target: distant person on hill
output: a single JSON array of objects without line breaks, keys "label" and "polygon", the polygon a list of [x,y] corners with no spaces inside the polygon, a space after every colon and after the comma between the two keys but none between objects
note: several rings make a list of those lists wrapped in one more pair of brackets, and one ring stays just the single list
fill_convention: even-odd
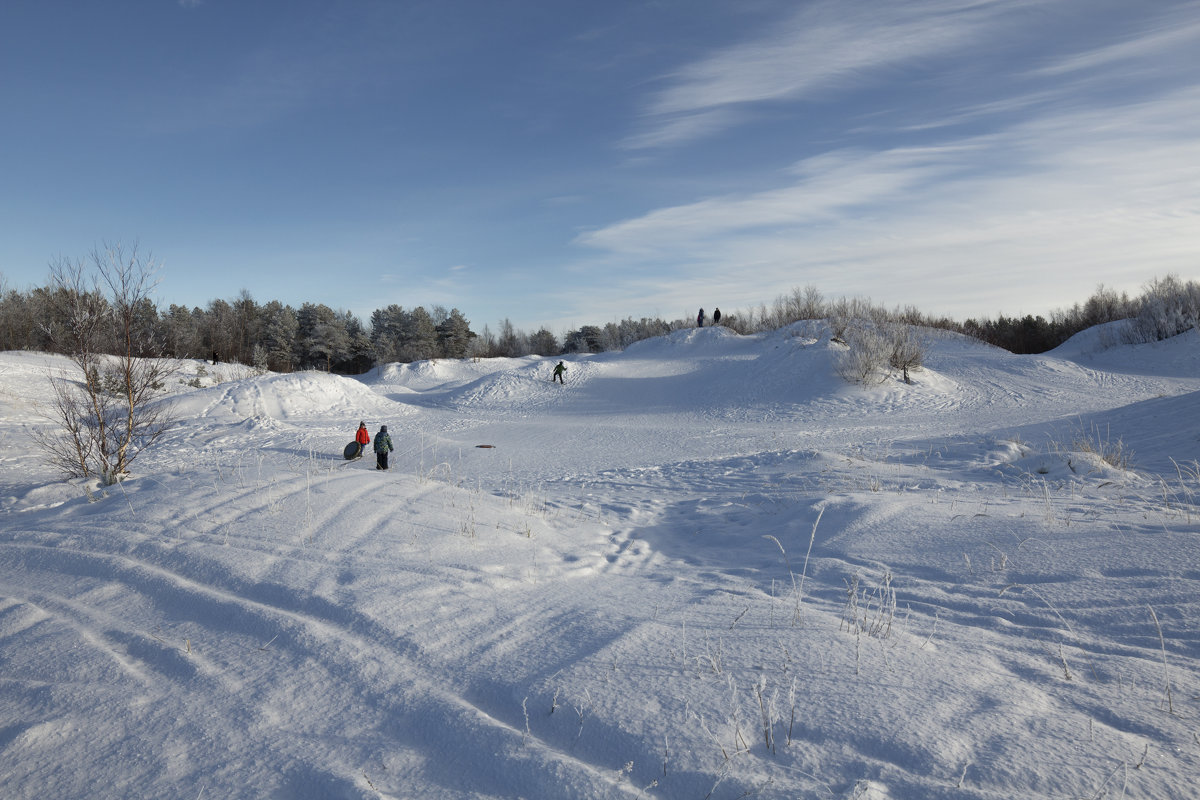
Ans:
[{"label": "distant person on hill", "polygon": [[386,425],[382,425],[375,438],[374,448],[377,458],[376,470],[388,470],[388,455],[394,448]]},{"label": "distant person on hill", "polygon": [[370,443],[370,437],[365,422],[361,422],[356,433],[355,440],[359,444],[357,457],[361,457],[363,453],[366,444]]},{"label": "distant person on hill", "polygon": [[705,316],[704,308],[700,308],[697,317],[697,326],[702,328],[704,326]]},{"label": "distant person on hill", "polygon": [[212,362],[214,366],[217,365],[218,361],[218,354],[215,348],[212,354]]},{"label": "distant person on hill", "polygon": [[553,372],[552,381],[553,383],[556,379],[560,384],[565,385],[563,378],[563,374],[565,373],[566,369],[564,362],[560,360],[560,361],[555,367]]},{"label": "distant person on hill", "polygon": [[719,325],[721,318],[721,312],[719,308],[715,308],[713,314],[712,319],[714,325]]}]

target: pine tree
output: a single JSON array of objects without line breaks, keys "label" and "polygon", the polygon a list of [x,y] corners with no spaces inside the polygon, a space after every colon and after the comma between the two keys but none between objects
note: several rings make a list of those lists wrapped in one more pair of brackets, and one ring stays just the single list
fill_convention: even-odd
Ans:
[{"label": "pine tree", "polygon": [[470,330],[469,322],[458,309],[454,307],[436,329],[438,349],[442,357],[457,359],[465,358],[472,339],[476,338],[476,334]]},{"label": "pine tree", "polygon": [[370,369],[374,362],[374,350],[371,342],[360,320],[350,312],[347,311],[340,315],[347,335],[346,356],[336,364],[338,371],[350,374],[361,374]]},{"label": "pine tree", "polygon": [[530,337],[529,342],[530,352],[535,355],[546,356],[556,355],[560,352],[558,342],[553,333],[543,326],[534,334]]},{"label": "pine tree", "polygon": [[299,362],[304,368],[319,368],[331,372],[334,361],[344,358],[348,354],[349,338],[344,323],[331,308],[323,304],[304,303],[298,314],[298,329],[297,338]]},{"label": "pine tree", "polygon": [[404,314],[401,318],[398,355],[402,361],[411,362],[436,358],[438,354],[438,339],[436,327],[431,317],[423,307],[419,306],[411,311]]},{"label": "pine tree", "polygon": [[261,309],[262,324],[259,342],[265,350],[268,370],[284,372],[292,371],[293,357],[299,324],[296,312],[289,306],[284,305],[277,301],[270,301]]}]

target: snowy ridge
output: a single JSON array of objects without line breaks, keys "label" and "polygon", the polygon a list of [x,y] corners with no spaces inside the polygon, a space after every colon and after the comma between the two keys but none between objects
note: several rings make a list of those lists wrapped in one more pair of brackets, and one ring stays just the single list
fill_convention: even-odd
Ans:
[{"label": "snowy ridge", "polygon": [[[1193,333],[1155,345],[1098,349],[1084,337],[1044,356],[1015,356],[960,337],[929,332],[928,366],[911,385],[849,386],[835,376],[828,330],[806,325],[746,338],[721,328],[677,332],[615,353],[567,357],[566,385],[549,382],[554,359],[528,358],[391,364],[354,379],[318,373],[256,376],[234,366],[181,362],[169,390],[181,422],[135,463],[136,474],[118,488],[61,479],[26,443],[49,370],[66,371],[68,361],[30,353],[0,353],[0,788],[6,797],[441,798],[935,798],[1186,797],[1200,768],[1195,731],[1200,650],[1200,376]],[[360,420],[389,427],[397,447],[388,474],[339,455]],[[1118,440],[1129,459],[1110,458]]]}]

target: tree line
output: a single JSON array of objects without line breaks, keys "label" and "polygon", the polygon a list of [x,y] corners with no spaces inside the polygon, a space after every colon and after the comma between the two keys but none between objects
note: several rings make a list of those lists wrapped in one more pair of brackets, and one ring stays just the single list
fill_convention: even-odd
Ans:
[{"label": "tree line", "polygon": [[[686,326],[682,320],[670,324],[658,319],[624,320],[602,326],[586,325],[559,337],[543,326],[531,335],[518,329],[506,318],[494,332],[486,325],[478,333],[458,308],[392,305],[372,311],[367,324],[348,310],[335,310],[323,303],[303,303],[299,308],[274,300],[259,304],[245,289],[231,300],[215,299],[202,308],[171,304],[162,310],[144,295],[131,312],[138,343],[135,355],[212,359],[239,363],[278,372],[314,369],[346,374],[359,374],[378,364],[443,358],[452,359],[596,352],[621,349],[635,342]],[[28,350],[68,354],[72,322],[64,310],[85,302],[99,310],[100,329],[95,333],[102,349],[120,353],[122,335],[113,298],[101,287],[53,280],[46,286],[24,291],[0,287],[0,350]],[[51,271],[58,276],[66,264],[78,272],[80,263],[56,262]]]},{"label": "tree line", "polygon": [[[280,372],[310,369],[357,375],[379,364],[443,358],[450,359],[599,352],[622,349],[635,342],[693,326],[691,319],[630,318],[601,325],[584,325],[559,337],[543,326],[529,335],[504,318],[493,332],[486,324],[478,333],[457,308],[391,305],[373,311],[366,323],[347,310],[335,310],[322,303],[304,303],[297,308],[274,299],[260,304],[245,289],[231,300],[215,299],[202,308],[171,304],[163,310],[143,295],[134,308],[120,309],[124,317],[119,325],[113,297],[101,287],[53,280],[28,292],[5,288],[0,275],[0,350],[62,351],[71,322],[61,311],[74,305],[67,300],[85,299],[108,312],[99,314],[105,329],[96,333],[101,349],[123,353],[121,337],[134,329],[138,356],[163,355],[176,358],[216,358]],[[1054,348],[1074,334],[1098,324],[1126,319],[1121,335],[1128,342],[1167,338],[1197,325],[1200,318],[1200,284],[1170,275],[1149,282],[1140,296],[1132,297],[1101,286],[1085,302],[1049,314],[956,320],[929,316],[912,306],[889,308],[861,298],[827,298],[814,286],[799,287],[767,304],[725,315],[721,324],[743,334],[777,329],[801,320],[830,320],[836,337],[852,321],[864,321],[877,326],[905,325],[943,329],[965,334],[1015,353],[1039,353]],[[51,275],[62,275],[69,262],[52,263]]]},{"label": "tree line", "polygon": [[777,329],[800,320],[817,319],[830,320],[835,339],[853,322],[866,322],[876,327],[912,326],[939,329],[960,333],[1017,354],[1035,354],[1054,349],[1079,332],[1101,324],[1118,322],[1124,323],[1108,334],[1109,344],[1136,344],[1163,340],[1200,326],[1200,283],[1173,275],[1151,279],[1137,296],[1117,292],[1101,284],[1085,302],[1051,312],[1048,316],[1036,315],[972,318],[962,321],[926,315],[914,306],[888,308],[862,298],[826,299],[816,287],[808,286],[777,297],[773,303],[727,317],[723,323],[743,333]]}]

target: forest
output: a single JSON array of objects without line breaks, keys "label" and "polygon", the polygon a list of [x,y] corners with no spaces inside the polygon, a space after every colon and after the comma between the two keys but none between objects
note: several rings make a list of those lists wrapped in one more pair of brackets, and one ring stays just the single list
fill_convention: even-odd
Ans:
[{"label": "forest", "polygon": [[[321,303],[304,302],[297,308],[274,299],[261,303],[244,290],[231,299],[212,299],[204,307],[170,304],[162,309],[145,293],[127,314],[136,328],[139,355],[222,360],[277,372],[315,370],[358,375],[379,364],[437,359],[506,357],[611,351],[694,324],[692,319],[631,318],[582,326],[558,335],[543,326],[531,334],[518,329],[505,317],[494,331],[486,324],[479,330],[455,307],[391,304],[373,311],[368,320]],[[1200,283],[1169,275],[1149,281],[1137,297],[1099,286],[1087,300],[1049,314],[957,320],[926,315],[914,306],[890,307],[862,298],[828,298],[814,285],[797,288],[767,303],[726,314],[720,323],[742,334],[778,329],[801,319],[830,319],[835,330],[851,321],[936,328],[965,334],[1014,353],[1040,353],[1054,348],[1076,333],[1099,324],[1128,319],[1120,337],[1129,343],[1165,339],[1197,325],[1200,318]],[[60,352],[71,337],[62,335],[71,322],[66,312],[81,293],[102,309],[115,303],[103,281],[83,281],[89,269],[83,262],[53,267],[48,285],[23,291],[6,287],[0,274],[0,349]],[[120,352],[120,326],[111,326],[112,352]],[[63,281],[64,266],[77,280]]]}]

